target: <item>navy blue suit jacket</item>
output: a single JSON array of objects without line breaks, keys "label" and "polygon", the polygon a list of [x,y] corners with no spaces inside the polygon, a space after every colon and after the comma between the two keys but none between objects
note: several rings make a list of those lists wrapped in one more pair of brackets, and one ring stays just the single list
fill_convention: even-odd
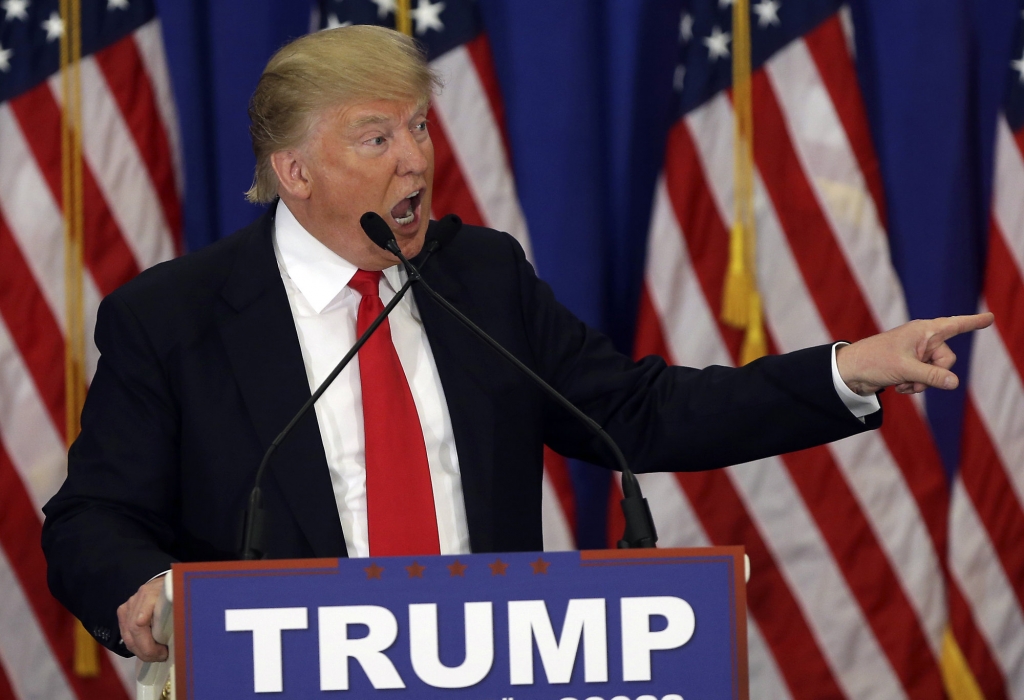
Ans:
[{"label": "navy blue suit jacket", "polygon": [[[95,336],[102,356],[83,411],[81,435],[70,450],[68,480],[47,506],[43,536],[51,590],[101,642],[121,653],[115,609],[143,583],[176,561],[231,559],[238,550],[240,517],[264,451],[310,395],[299,343],[272,245],[273,215],[269,213],[250,226],[209,248],[149,269],[102,301]],[[828,346],[763,359],[739,369],[670,367],[654,356],[634,363],[558,303],[509,235],[469,225],[423,266],[423,276],[436,290],[609,431],[636,472],[710,469],[821,444],[877,426],[882,416],[871,416],[865,425],[851,415],[833,390]],[[607,454],[585,429],[415,287],[416,299],[447,399],[458,452],[471,545],[474,552],[541,550],[542,449],[545,443],[564,455],[609,465]],[[264,481],[268,557],[343,557],[347,554],[315,412],[310,412],[276,453]]]}]

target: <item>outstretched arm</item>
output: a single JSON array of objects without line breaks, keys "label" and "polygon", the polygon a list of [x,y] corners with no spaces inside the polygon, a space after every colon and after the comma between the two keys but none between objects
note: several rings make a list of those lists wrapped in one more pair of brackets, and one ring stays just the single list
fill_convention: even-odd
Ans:
[{"label": "outstretched arm", "polygon": [[955,390],[959,383],[958,377],[950,369],[957,358],[945,342],[954,336],[988,327],[995,321],[992,313],[912,321],[889,331],[869,337],[837,350],[836,361],[840,375],[853,392],[866,396],[889,386],[895,386],[897,392],[911,394],[920,392],[929,387]]}]

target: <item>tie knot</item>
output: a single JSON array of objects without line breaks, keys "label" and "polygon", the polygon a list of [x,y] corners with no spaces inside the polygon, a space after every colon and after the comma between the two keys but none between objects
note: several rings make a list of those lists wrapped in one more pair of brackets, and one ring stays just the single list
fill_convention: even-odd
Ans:
[{"label": "tie knot", "polygon": [[379,296],[379,282],[381,275],[381,271],[370,271],[359,269],[347,285],[364,297],[371,296],[375,297]]}]

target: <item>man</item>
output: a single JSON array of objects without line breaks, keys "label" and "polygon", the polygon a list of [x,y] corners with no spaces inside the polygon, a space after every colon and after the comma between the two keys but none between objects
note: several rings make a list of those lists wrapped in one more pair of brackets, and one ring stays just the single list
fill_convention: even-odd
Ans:
[{"label": "man", "polygon": [[[387,221],[406,256],[419,255],[427,233],[433,182],[433,153],[426,116],[437,81],[411,40],[384,28],[352,27],[305,36],[279,51],[265,69],[250,108],[257,173],[250,199],[274,203],[259,221],[212,247],[147,271],[102,302],[95,334],[101,358],[82,418],[82,433],[69,453],[69,479],[45,509],[44,543],[51,589],[99,640],[115,651],[154,661],[166,657],[148,628],[163,575],[173,561],[233,558],[238,549],[239,521],[262,454],[375,313],[406,280],[394,257],[372,244],[358,225],[362,213],[373,210]],[[539,549],[542,446],[604,464],[608,457],[584,428],[414,288],[366,347],[280,447],[262,484],[268,521],[265,552],[271,557],[355,556]],[[876,392],[890,384],[905,392],[956,385],[947,337],[991,324],[991,315],[916,322],[851,345],[815,348],[755,362],[743,368],[671,369],[654,357],[633,364],[557,303],[509,236],[469,226],[429,260],[419,259],[425,280],[611,433],[636,471],[709,469],[831,441],[880,425]]]}]

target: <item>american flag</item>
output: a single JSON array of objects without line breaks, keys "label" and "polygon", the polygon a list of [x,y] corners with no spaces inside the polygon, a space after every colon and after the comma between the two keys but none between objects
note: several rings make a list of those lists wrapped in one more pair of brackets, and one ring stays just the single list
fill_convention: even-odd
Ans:
[{"label": "american flag", "polygon": [[[66,472],[65,353],[66,336],[64,206],[62,170],[60,44],[68,25],[60,15],[58,0],[2,0],[0,13],[0,698],[122,698],[135,695],[131,663],[102,652],[98,677],[82,678],[73,671],[74,619],[48,594],[45,563],[39,546],[42,506],[62,483]],[[177,254],[181,238],[181,172],[175,111],[165,61],[160,26],[150,0],[81,0],[81,100],[83,171],[84,264],[83,285],[86,378],[91,378],[98,356],[91,339],[99,299],[145,268]]]},{"label": "american flag", "polygon": [[[1024,478],[1024,316],[1021,311],[1024,306],[1024,21],[1018,23],[1004,106],[997,123],[994,185],[981,309],[996,313],[995,331],[977,335],[973,346],[959,470],[952,491],[949,567],[960,593],[950,598],[953,631],[985,697],[1024,698]],[[1019,7],[1024,18],[1024,2]]]},{"label": "american flag", "polygon": [[[412,36],[426,48],[430,65],[441,74],[445,87],[432,103],[430,132],[435,152],[433,218],[454,212],[466,223],[486,226],[509,233],[516,238],[532,261],[529,233],[516,191],[500,90],[488,39],[475,0],[419,0],[410,8]],[[546,550],[573,549],[575,542],[574,500],[566,460],[548,449],[545,453],[544,505],[544,541]],[[330,28],[356,24],[376,24],[395,27],[399,10],[397,0],[328,0],[320,5],[320,26]]]},{"label": "american flag", "polygon": [[[643,477],[644,490],[654,509],[662,546],[743,544],[752,562],[748,588],[751,698],[943,698],[943,654],[948,616],[946,564],[949,487],[920,402],[890,391],[882,397],[886,420],[880,430],[821,447],[715,472]],[[769,352],[784,352],[841,339],[852,341],[904,323],[908,316],[903,290],[890,260],[882,185],[855,70],[852,25],[847,8],[836,0],[750,0],[757,275]],[[656,188],[635,354],[659,353],[671,362],[695,366],[737,364],[743,336],[720,319],[734,208],[734,137],[732,0],[685,1],[679,25],[679,60],[675,75],[679,112],[668,139],[664,165]]]}]

